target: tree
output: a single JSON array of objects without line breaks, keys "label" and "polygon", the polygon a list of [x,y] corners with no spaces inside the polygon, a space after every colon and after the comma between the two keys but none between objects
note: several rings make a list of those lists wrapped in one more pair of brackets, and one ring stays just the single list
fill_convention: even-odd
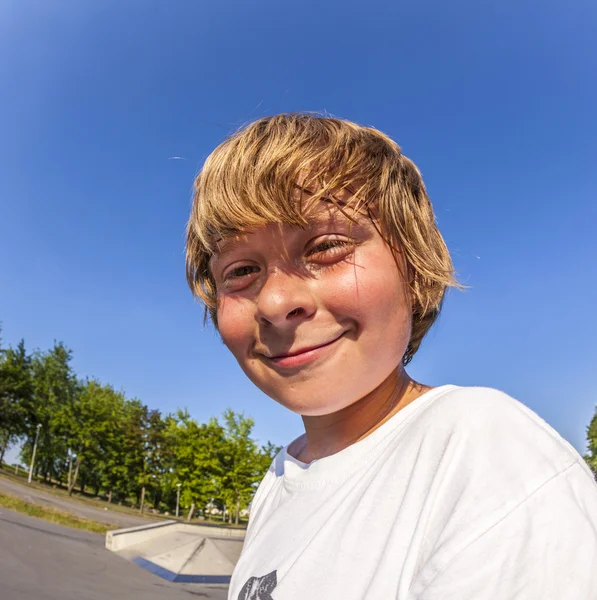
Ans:
[{"label": "tree", "polygon": [[126,487],[127,477],[125,450],[125,426],[129,414],[128,402],[123,392],[113,392],[113,404],[111,422],[112,426],[102,448],[102,453],[98,456],[94,465],[95,482],[98,487],[106,491],[108,502],[112,502],[114,493],[122,487]]},{"label": "tree", "polygon": [[[110,386],[101,384],[95,380],[88,380],[80,385],[80,390],[76,397],[70,403],[66,403],[59,407],[54,419],[57,428],[65,438],[69,454],[69,466],[68,493],[71,495],[77,481],[82,463],[87,463],[91,468],[91,473],[97,473],[97,469],[92,469],[99,465],[102,458],[112,448],[119,423],[118,416],[123,403],[121,395],[116,393]],[[75,456],[74,471],[71,476],[72,459]],[[99,477],[95,489],[99,487]]]},{"label": "tree", "polygon": [[[225,423],[225,439],[223,457],[223,468],[221,496],[227,506],[234,507],[235,521],[238,525],[241,508],[246,507],[251,500],[262,474],[263,460],[256,443],[251,437],[254,421],[250,418],[245,418],[243,414],[237,414],[229,409],[224,412],[223,418]],[[232,509],[229,516],[232,521]]]},{"label": "tree", "polygon": [[279,453],[283,446],[275,445],[269,441],[261,448],[262,468],[261,466],[262,475],[265,475],[271,464],[276,455]]},{"label": "tree", "polygon": [[134,496],[139,504],[142,486],[146,444],[145,437],[149,409],[139,399],[130,399],[125,404],[123,423],[122,447],[120,452],[121,462],[118,468],[119,477],[117,487],[121,501],[130,495]]},{"label": "tree", "polygon": [[597,479],[597,407],[595,413],[587,429],[587,436],[588,454],[584,457],[587,463],[592,470]]},{"label": "tree", "polygon": [[61,412],[73,403],[80,390],[78,382],[71,366],[72,352],[60,342],[54,344],[53,348],[46,352],[36,352],[31,359],[31,369],[33,385],[33,392],[30,404],[26,407],[25,428],[26,441],[21,452],[22,459],[29,462],[35,438],[37,424],[41,424],[36,463],[37,467],[45,477],[49,475],[60,479],[66,469],[68,450],[68,437],[63,427]]},{"label": "tree", "polygon": [[22,339],[16,349],[10,348],[3,350],[0,356],[0,464],[2,463],[7,447],[24,434],[26,430],[27,407],[31,404],[33,393],[33,383],[31,371],[31,359],[26,352],[24,343]]},{"label": "tree", "polygon": [[168,483],[171,490],[177,483],[181,483],[181,505],[188,507],[193,505],[204,509],[218,493],[218,484],[223,474],[221,457],[224,441],[224,430],[216,419],[211,419],[205,424],[199,424],[189,416],[188,411],[180,411],[169,421],[168,432],[173,450],[173,476]]},{"label": "tree", "polygon": [[166,423],[163,419],[159,410],[150,410],[145,423],[144,436],[144,458],[142,474],[140,478],[141,492],[141,512],[143,512],[146,490],[152,491],[154,508],[158,505],[161,492],[161,480],[164,473],[167,446],[166,439]]}]

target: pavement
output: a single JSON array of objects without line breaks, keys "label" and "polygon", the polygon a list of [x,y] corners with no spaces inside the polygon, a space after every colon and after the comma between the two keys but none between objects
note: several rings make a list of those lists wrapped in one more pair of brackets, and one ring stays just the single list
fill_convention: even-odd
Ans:
[{"label": "pavement", "polygon": [[0,491],[20,498],[28,502],[65,511],[80,517],[111,525],[115,525],[115,529],[147,524],[156,521],[139,515],[134,515],[111,510],[106,506],[107,510],[89,505],[66,496],[58,496],[29,485],[20,483],[0,475]]},{"label": "pavement", "polygon": [[225,584],[229,582],[242,550],[244,539],[244,532],[236,530],[217,530],[199,525],[173,523],[166,525],[150,525],[149,527],[128,529],[109,533],[106,537],[106,547],[138,565],[170,581],[207,584],[212,583]]},{"label": "pavement", "polygon": [[228,586],[199,584],[171,583],[104,549],[104,536],[68,528],[14,512],[0,507],[0,599],[5,600],[127,600],[189,600],[193,598],[205,600],[226,600]]}]

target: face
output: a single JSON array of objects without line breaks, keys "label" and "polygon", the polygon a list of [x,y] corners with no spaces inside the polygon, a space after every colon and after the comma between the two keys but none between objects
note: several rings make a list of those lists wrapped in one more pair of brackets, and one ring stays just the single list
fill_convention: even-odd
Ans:
[{"label": "face", "polygon": [[333,204],[322,201],[309,214],[309,225],[304,229],[289,225],[273,224],[220,243],[220,251],[213,257],[211,266],[217,289],[217,315],[220,334],[246,374],[262,391],[291,410],[305,416],[330,414],[347,407],[373,391],[398,369],[409,340],[411,328],[411,305],[408,287],[391,251],[367,216],[352,214],[357,223],[352,222]]}]

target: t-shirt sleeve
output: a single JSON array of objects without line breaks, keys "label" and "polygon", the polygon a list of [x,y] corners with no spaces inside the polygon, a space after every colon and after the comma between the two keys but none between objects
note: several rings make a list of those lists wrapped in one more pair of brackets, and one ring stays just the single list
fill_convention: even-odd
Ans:
[{"label": "t-shirt sleeve", "polygon": [[488,528],[480,529],[477,536],[460,547],[458,539],[453,540],[453,553],[446,560],[446,552],[442,553],[441,563],[433,555],[422,567],[412,584],[409,599],[416,600],[597,600],[597,487],[585,465],[577,462],[548,481]]}]

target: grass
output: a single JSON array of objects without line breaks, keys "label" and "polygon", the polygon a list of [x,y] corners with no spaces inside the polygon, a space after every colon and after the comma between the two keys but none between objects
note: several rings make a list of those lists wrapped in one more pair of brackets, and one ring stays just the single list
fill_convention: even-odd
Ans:
[{"label": "grass", "polygon": [[58,510],[29,503],[13,496],[2,493],[0,493],[0,506],[30,516],[48,521],[53,523],[91,532],[100,534],[104,534],[108,531],[116,528],[116,525],[110,525],[86,519]]},{"label": "grass", "polygon": [[[32,483],[28,486],[59,497],[67,498],[72,501],[81,504],[94,506],[103,509],[107,507],[110,511],[133,515],[140,516],[139,509],[133,507],[120,504],[116,502],[109,503],[105,500],[96,497],[90,493],[81,494],[79,490],[75,489],[72,496],[68,496],[68,492],[65,486],[53,481],[49,483],[33,478]],[[5,466],[0,469],[0,476],[4,477],[15,482],[27,485],[27,473],[21,469],[17,476],[14,472],[14,467]],[[149,508],[144,512],[143,517],[149,520],[157,520],[167,518],[162,515],[151,513]]]},{"label": "grass", "polygon": [[[81,494],[79,490],[75,490],[72,496],[68,496],[67,489],[61,484],[57,482],[46,482],[33,478],[32,483],[28,486],[59,497],[67,498],[71,501],[89,506],[93,506],[102,509],[108,508],[112,512],[117,512],[130,515],[141,516],[138,508],[121,504],[117,502],[108,503],[107,501],[94,496],[90,493]],[[240,519],[239,525],[222,522],[221,516],[212,516],[206,519],[192,519],[194,524],[205,524],[216,527],[225,528],[237,528],[244,529],[248,526],[246,517]],[[27,485],[28,472],[21,467],[17,476],[14,471],[14,467],[3,463],[0,467],[0,476],[16,482]],[[149,505],[142,516],[149,521],[168,519],[176,519],[182,522],[186,520],[187,507],[181,509],[181,516],[177,519],[173,514],[167,515],[162,513],[153,514]]]}]

